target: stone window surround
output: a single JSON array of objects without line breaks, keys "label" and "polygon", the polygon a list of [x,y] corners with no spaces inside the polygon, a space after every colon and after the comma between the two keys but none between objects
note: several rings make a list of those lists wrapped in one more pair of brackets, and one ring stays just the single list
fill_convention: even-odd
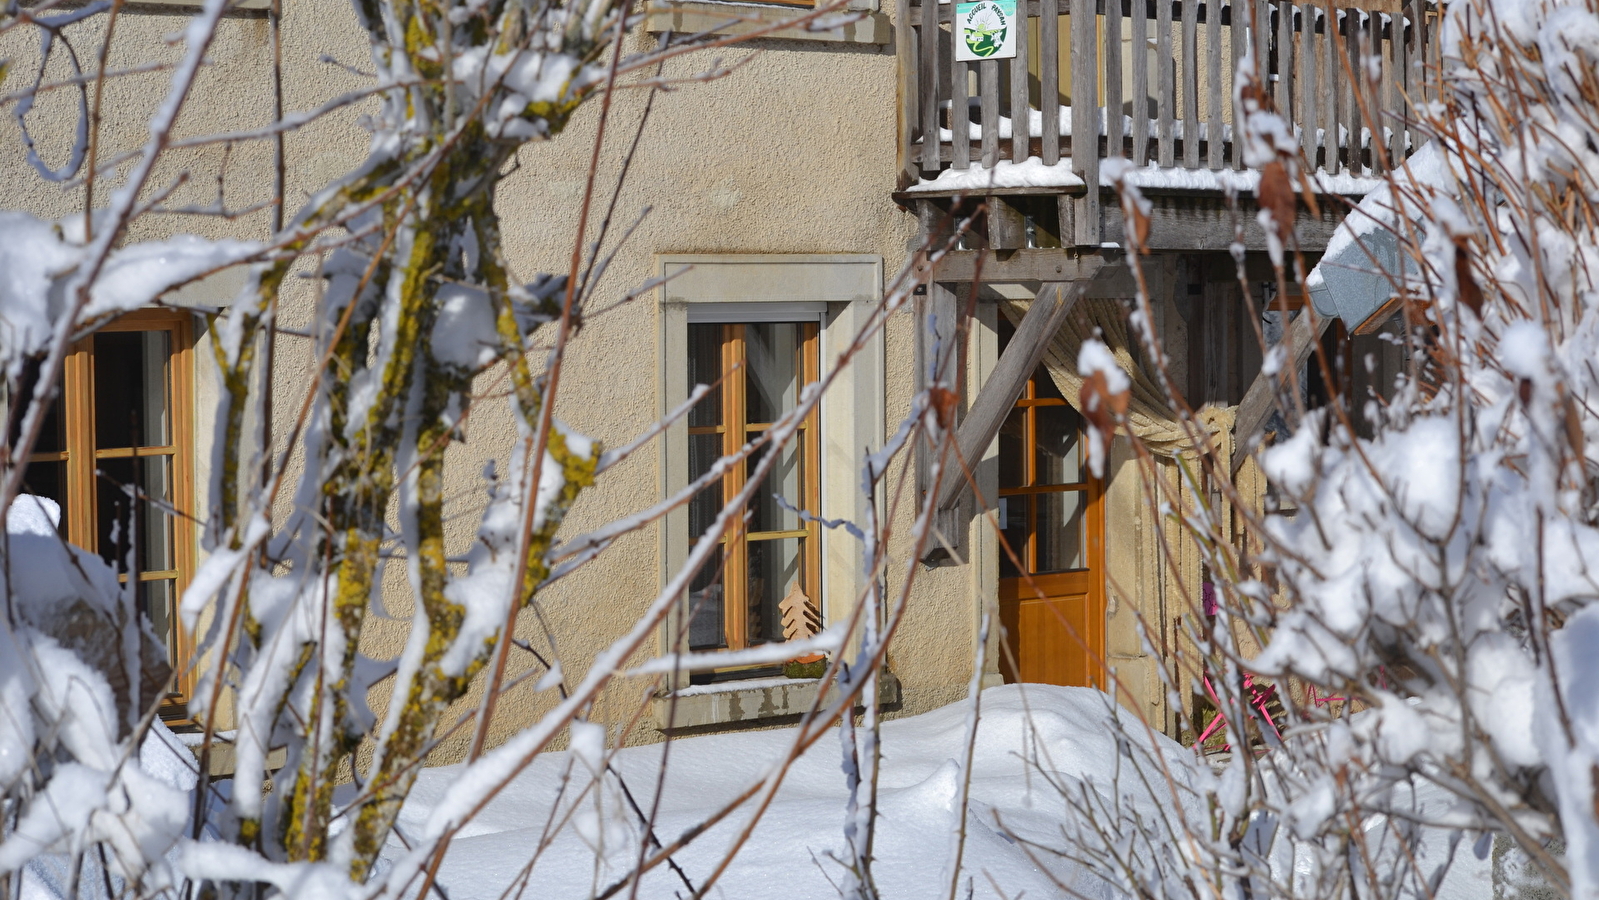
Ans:
[{"label": "stone window surround", "polygon": [[[690,34],[707,33],[718,36],[735,36],[770,27],[771,23],[791,20],[812,11],[806,7],[722,0],[653,0],[647,8],[644,29],[651,34],[673,33]],[[892,28],[887,15],[878,11],[877,0],[849,0],[839,12],[859,14],[858,21],[831,29],[811,30],[805,27],[780,28],[762,35],[763,39],[810,41],[877,45],[886,45],[892,41]]]},{"label": "stone window surround", "polygon": [[[883,263],[880,256],[852,254],[659,254],[656,260],[657,277],[673,276],[659,287],[657,316],[658,414],[663,417],[686,398],[690,388],[685,367],[688,322],[692,319],[721,318],[726,321],[772,317],[786,306],[800,319],[821,319],[821,371],[825,374],[876,309],[882,295]],[[881,447],[884,431],[884,360],[881,330],[830,386],[820,410],[822,517],[862,520],[866,501],[860,496],[858,472],[864,453]],[[865,586],[860,573],[860,544],[840,530],[822,529],[823,619],[829,623],[847,616]],[[696,725],[726,723],[793,714],[802,710],[760,699],[770,687],[753,689],[748,703],[711,702],[714,695],[740,695],[746,691],[737,681],[694,689],[705,699],[678,704],[679,714],[704,705],[689,716]],[[667,429],[660,447],[660,496],[669,496],[688,484],[687,425],[682,419]],[[685,506],[668,514],[659,534],[660,583],[664,586],[686,560],[691,544]],[[670,638],[680,623],[673,617],[659,636],[659,651],[670,652]],[[668,703],[657,700],[656,718],[664,727]]]}]

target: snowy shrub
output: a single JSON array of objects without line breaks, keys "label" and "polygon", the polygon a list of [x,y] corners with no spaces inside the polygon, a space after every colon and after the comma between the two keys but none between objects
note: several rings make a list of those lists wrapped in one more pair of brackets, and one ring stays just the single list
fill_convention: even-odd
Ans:
[{"label": "snowy shrub", "polygon": [[[1099,827],[1077,832],[1071,853],[1141,897],[1433,897],[1470,858],[1517,851],[1556,893],[1589,899],[1599,892],[1599,523],[1599,214],[1599,5],[1589,0],[1455,0],[1444,13],[1441,55],[1418,119],[1429,143],[1351,213],[1334,245],[1383,235],[1399,245],[1397,265],[1369,251],[1398,301],[1407,370],[1389,397],[1343,397],[1309,412],[1289,371],[1277,399],[1295,429],[1258,455],[1276,504],[1269,514],[1220,454],[1190,471],[1201,506],[1181,513],[1222,599],[1212,625],[1194,627],[1184,666],[1216,690],[1234,752],[1211,784],[1197,787],[1204,815],[1159,824],[1157,837]],[[1292,210],[1304,167],[1291,129],[1259,99],[1247,57],[1239,81],[1248,161],[1286,176],[1274,196],[1263,178],[1261,222],[1276,241],[1279,285],[1316,282],[1276,209]],[[1248,685],[1268,684],[1281,711],[1254,705]],[[1309,362],[1331,377],[1337,363],[1318,350]],[[1244,523],[1237,541],[1221,524],[1231,515]],[[1193,622],[1205,622],[1195,595]]]}]

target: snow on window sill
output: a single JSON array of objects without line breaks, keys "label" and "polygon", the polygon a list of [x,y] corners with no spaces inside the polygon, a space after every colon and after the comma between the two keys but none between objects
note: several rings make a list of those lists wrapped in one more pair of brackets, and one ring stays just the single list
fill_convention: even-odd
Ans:
[{"label": "snow on window sill", "polygon": [[[823,683],[817,679],[765,678],[688,687],[655,698],[652,709],[659,730],[679,730],[707,726],[743,723],[800,715],[809,711],[815,704]],[[899,703],[901,694],[900,685],[893,673],[885,672],[879,677],[878,703],[881,707]]]},{"label": "snow on window sill", "polygon": [[[230,778],[234,775],[236,766],[236,755],[233,743],[236,733],[232,731],[221,731],[214,734],[208,759],[211,778]],[[173,735],[178,741],[188,747],[198,761],[202,752],[203,734],[191,732]],[[268,750],[266,767],[269,772],[276,772],[286,765],[286,748],[278,747]]]},{"label": "snow on window sill", "polygon": [[[771,27],[772,23],[795,19],[810,11],[799,7],[703,0],[688,2],[656,1],[648,7],[645,27],[648,32],[657,34],[669,31],[682,34],[709,33],[717,35],[740,35]],[[891,30],[887,16],[879,12],[864,10],[855,11],[859,3],[851,2],[851,12],[831,14],[824,18],[860,18],[835,28],[814,31],[804,26],[777,29],[761,36],[773,39],[884,45],[891,41]]]}]

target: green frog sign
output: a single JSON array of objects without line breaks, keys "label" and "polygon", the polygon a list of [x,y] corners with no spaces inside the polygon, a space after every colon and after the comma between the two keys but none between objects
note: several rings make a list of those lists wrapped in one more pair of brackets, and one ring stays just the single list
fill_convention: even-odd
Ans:
[{"label": "green frog sign", "polygon": [[956,22],[962,38],[956,45],[956,59],[960,61],[973,61],[1014,57],[1016,53],[1016,32],[1018,25],[1016,0],[978,0],[978,2],[960,3],[956,6]]}]

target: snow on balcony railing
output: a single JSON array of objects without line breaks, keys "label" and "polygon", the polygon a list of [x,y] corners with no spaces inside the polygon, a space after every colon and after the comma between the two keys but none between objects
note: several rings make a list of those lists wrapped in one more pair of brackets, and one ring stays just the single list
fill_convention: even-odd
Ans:
[{"label": "snow on balcony railing", "polygon": [[[1281,0],[1017,0],[1015,58],[955,61],[957,3],[900,0],[900,21],[911,25],[900,52],[905,71],[903,124],[908,166],[923,184],[938,180],[941,172],[1036,158],[1043,167],[1068,166],[1079,185],[1098,179],[1098,160],[1113,155],[1156,170],[1237,170],[1243,167],[1231,139],[1236,68],[1252,41],[1276,109],[1292,122],[1307,157],[1329,183],[1352,184],[1380,174],[1384,166],[1404,157],[1422,141],[1405,116],[1411,101],[1422,102],[1423,67],[1435,57],[1436,12],[1426,0],[1327,0],[1314,4]],[[1085,85],[1094,99],[1094,116],[1073,117],[1075,85]],[[1120,118],[1120,134],[1111,138],[1106,123]],[[952,109],[966,109],[964,129],[952,114]],[[1373,145],[1372,115],[1382,122]],[[1025,112],[1026,133],[1013,125]],[[1073,152],[1092,144],[1093,153]]]}]

